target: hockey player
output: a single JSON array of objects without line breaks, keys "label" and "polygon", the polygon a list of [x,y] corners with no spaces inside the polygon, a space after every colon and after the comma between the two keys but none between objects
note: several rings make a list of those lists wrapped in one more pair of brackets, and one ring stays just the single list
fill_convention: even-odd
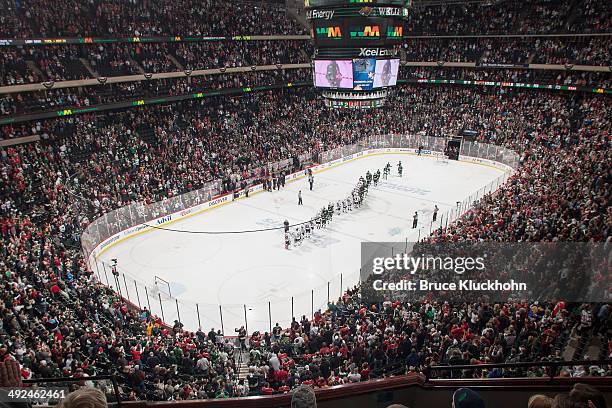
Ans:
[{"label": "hockey player", "polygon": [[284,232],[287,233],[289,232],[289,224],[288,220],[285,220],[284,223]]},{"label": "hockey player", "polygon": [[377,186],[378,182],[380,178],[380,170],[376,170],[378,171],[373,175],[373,182],[374,186]]},{"label": "hockey player", "polygon": [[369,170],[368,172],[367,170],[366,177],[366,181],[367,185],[369,185],[372,179],[372,175]]},{"label": "hockey player", "polygon": [[310,221],[306,223],[305,228],[305,232],[307,237],[310,236],[311,232],[311,223]]},{"label": "hockey player", "polygon": [[398,173],[399,177],[402,177],[402,170],[403,170],[401,161],[399,161],[398,166]]},{"label": "hockey player", "polygon": [[302,238],[301,233],[299,228],[296,228],[294,234],[294,244],[297,246],[301,244]]},{"label": "hockey player", "polygon": [[345,214],[347,211],[347,205],[346,200],[342,200],[342,210]]},{"label": "hockey player", "polygon": [[334,204],[330,202],[328,206],[328,222],[332,222],[331,221],[333,217],[334,209]]},{"label": "hockey player", "polygon": [[290,241],[290,236],[288,232],[286,232],[285,235],[285,249],[289,249],[290,243],[291,239]]},{"label": "hockey player", "polygon": [[339,199],[336,204],[336,210],[337,214],[340,214],[341,212],[341,203]]}]

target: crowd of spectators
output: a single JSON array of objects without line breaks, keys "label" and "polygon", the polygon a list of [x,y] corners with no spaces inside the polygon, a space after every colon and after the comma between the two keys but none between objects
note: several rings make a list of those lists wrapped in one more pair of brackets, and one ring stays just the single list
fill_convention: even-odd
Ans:
[{"label": "crowd of spectators", "polygon": [[[134,44],[127,43],[8,48],[1,51],[2,59],[0,85],[13,85],[50,80],[56,81],[73,80],[103,76],[131,75],[146,72],[152,73],[230,67],[308,62],[313,52],[312,44],[306,40],[259,40],[255,41],[215,41],[180,43],[156,43]],[[590,37],[574,39],[549,37],[545,38],[469,38],[407,39],[403,47],[407,61],[432,61],[473,62],[479,64],[516,64],[521,65],[530,63],[591,65],[608,66],[612,63],[609,55],[610,37]],[[37,74],[29,65],[28,62],[41,73]]]},{"label": "crowd of spectators", "polygon": [[569,1],[537,1],[533,3],[521,14],[520,19],[515,27],[517,32],[526,34],[548,32],[563,32],[567,30],[566,22],[569,18],[573,3]]},{"label": "crowd of spectators", "polygon": [[442,61],[465,62],[474,62],[479,60],[484,50],[485,42],[489,39],[469,38],[409,38],[405,40],[403,47],[406,53],[406,61]]},{"label": "crowd of spectators", "polygon": [[174,45],[167,50],[180,62],[184,68],[193,70],[224,66],[229,67],[257,65],[264,65],[280,63],[301,63],[309,61],[313,53],[313,47],[311,41],[267,41],[247,41],[232,43],[224,43],[204,42],[187,44],[183,43]]},{"label": "crowd of spectators", "polygon": [[[278,34],[305,34],[306,30],[288,16],[284,5],[261,2],[223,1],[225,2],[184,0],[161,5],[151,5],[149,0],[135,0],[130,2],[93,0],[82,2],[63,0],[59,3],[46,0],[24,0],[17,2],[10,0],[1,0],[0,5],[4,11],[0,18],[0,37],[11,38],[68,36],[73,37],[87,36],[106,37],[165,36],[220,36]],[[498,2],[455,2],[447,4],[416,4],[411,8],[407,21],[407,33],[434,35],[450,34],[525,34],[575,32],[597,33],[610,31],[611,7],[606,0],[539,0],[526,3],[513,0]]]},{"label": "crowd of spectators", "polygon": [[507,1],[503,5],[487,3],[471,3],[465,2],[433,5],[424,7],[416,7],[411,10],[407,25],[407,32],[419,35],[440,35],[449,34],[453,35],[468,34],[503,34],[514,33],[521,14],[527,7],[519,2]]},{"label": "crowd of spectators", "polygon": [[[145,81],[137,81],[76,88],[60,88],[34,92],[6,94],[0,96],[0,115],[8,116],[27,113],[41,112],[63,108],[78,108],[148,97],[183,95],[198,91],[208,91],[217,89],[267,85],[311,80],[311,68],[300,69],[265,71],[233,75],[229,74],[202,76],[194,76],[190,78],[173,78]],[[581,86],[602,87],[608,88],[612,87],[610,72],[567,71],[516,69],[490,69],[415,67],[401,67],[400,72],[400,79],[409,81],[417,79],[446,79],[479,80]],[[15,136],[0,134],[0,138],[7,138]]]},{"label": "crowd of spectators", "polygon": [[608,50],[610,46],[610,37],[580,37],[576,38],[558,37],[524,37],[520,38],[490,37],[458,38],[415,38],[407,39],[404,45],[407,61],[435,61],[520,64],[536,63],[545,64],[571,64],[608,66],[612,63]]},{"label": "crowd of spectators", "polygon": [[202,1],[188,0],[160,3],[154,3],[150,0],[136,0],[128,2],[117,0],[91,0],[87,1],[63,0],[59,1],[41,0],[1,0],[0,5],[3,10],[0,20],[0,38],[52,37],[103,37],[107,38],[151,36],[209,36],[302,34],[305,30],[288,17],[285,7],[267,2],[220,1],[208,0]]},{"label": "crowd of spectators", "polygon": [[[115,43],[87,45],[67,45],[39,47],[13,47],[0,51],[1,60],[0,71],[0,85],[15,85],[50,80],[55,81],[84,79],[99,76],[105,77],[138,74],[142,72],[152,73],[230,67],[308,62],[313,51],[310,41],[258,40],[256,41],[215,41],[180,43]],[[38,76],[27,64],[28,61],[41,72]]]},{"label": "crowd of spectators", "polygon": [[12,49],[4,50],[0,51],[0,85],[17,85],[36,82],[39,82],[43,79],[33,71],[31,69],[28,65],[24,56],[22,50],[14,48]]},{"label": "crowd of spectators", "polygon": [[485,64],[495,63],[510,64],[517,64],[517,65],[529,63],[530,57],[533,53],[531,49],[531,41],[525,41],[518,39],[513,39],[509,40],[501,41],[498,40],[488,41],[480,58],[477,62]]},{"label": "crowd of spectators", "polygon": [[[268,333],[238,331],[241,346],[238,350],[216,329],[188,332],[177,322],[168,326],[145,308],[138,310],[96,279],[85,263],[79,245],[80,232],[93,218],[133,202],[151,203],[199,188],[213,179],[245,179],[267,163],[354,143],[370,128],[386,133],[407,133],[446,137],[467,128],[478,132],[477,140],[511,147],[522,156],[516,175],[495,194],[486,196],[455,223],[432,234],[431,241],[610,241],[612,220],[609,208],[611,155],[610,137],[612,106],[606,96],[499,88],[407,85],[396,89],[384,109],[361,112],[325,109],[317,95],[309,89],[254,93],[238,97],[221,97],[0,127],[0,139],[39,134],[40,142],[0,148],[0,360],[17,359],[22,377],[83,376],[113,372],[119,375],[124,399],[172,400],[286,393],[302,384],[319,387],[363,381],[386,375],[422,371],[427,365],[560,359],[570,334],[577,328],[602,337],[602,355],[610,357],[611,305],[520,302],[451,304],[440,302],[366,304],[355,287],[310,319],[304,317]],[[301,34],[306,31],[288,18],[284,8],[270,4],[182,0],[152,6],[151,1],[0,0],[0,37],[98,36],[102,37]],[[306,61],[312,51],[306,41],[221,42],[83,45],[7,48],[0,50],[0,85],[86,78],[93,72],[105,76],[204,68]],[[406,26],[414,34],[495,34],[545,32],[609,32],[611,4],[602,0],[509,2],[498,4],[466,3],[413,8]],[[405,44],[408,59],[522,64],[528,62],[609,64],[609,37],[582,39],[417,39]],[[0,110],[5,115],[71,106],[81,107],[133,98],[309,79],[309,69],[150,81],[2,96]],[[610,73],[401,68],[405,78],[445,78],[610,86]],[[537,367],[521,370],[451,370],[449,376],[469,378],[546,375],[546,370]],[[559,375],[572,377],[612,375],[611,367],[567,367]],[[248,376],[240,380],[234,353],[248,354]]]},{"label": "crowd of spectators", "polygon": [[[109,84],[78,88],[61,88],[35,92],[8,94],[0,96],[0,115],[11,115],[40,112],[68,108],[81,108],[98,105],[144,98],[185,95],[197,92],[207,92],[221,89],[236,88],[303,82],[311,80],[312,76],[310,69],[292,69],[290,70],[277,70],[246,72],[239,75],[233,74],[224,74],[163,79]],[[0,132],[0,139],[11,138],[24,133],[14,128],[11,134]]]},{"label": "crowd of spectators", "polygon": [[407,24],[407,32],[426,35],[521,34],[545,34],[569,32],[602,33],[610,31],[612,8],[606,0],[588,0],[579,2],[568,0],[539,0],[527,3],[513,0],[506,0],[499,2],[454,2],[446,4],[417,5],[411,9]]},{"label": "crowd of spectators", "polygon": [[[78,47],[72,46],[59,46],[57,47],[34,47],[22,49],[22,52],[28,55],[28,59],[33,62],[35,67],[39,69],[46,80],[53,81],[84,79],[91,76],[79,59],[80,56]],[[94,50],[90,47],[89,52]]]},{"label": "crowd of spectators", "polygon": [[[305,34],[278,4],[208,1],[195,7],[191,4],[194,0],[183,0],[161,6],[149,7],[150,0],[135,0],[131,2],[91,0],[86,2],[64,0],[62,4],[28,0],[19,1],[1,0],[0,5],[5,12],[0,18],[0,37],[59,36],[99,36],[106,37],[214,35],[219,36],[270,34]],[[202,69],[223,66],[243,66],[307,61],[312,54],[312,46],[308,40],[269,41],[216,41],[173,43],[119,43],[15,47],[3,48],[0,53],[0,86],[45,81],[73,80],[92,77],[136,74],[142,72],[164,72],[185,69]],[[417,5],[410,10],[406,32],[411,35],[568,33],[609,33],[612,10],[608,2],[601,0],[572,1],[568,0],[541,0],[528,3],[507,0],[496,4],[473,2],[436,5]],[[404,46],[409,61],[445,61],[524,64],[532,61],[538,63],[581,64],[609,66],[610,36],[597,37],[505,38],[436,38],[407,39]]]},{"label": "crowd of spectators", "polygon": [[[362,381],[392,373],[422,370],[427,364],[559,359],[571,330],[578,327],[601,336],[606,346],[611,306],[534,302],[444,304],[440,302],[364,304],[355,288],[309,319],[302,317],[286,328],[276,327],[269,333],[248,333],[242,328],[237,330],[249,356],[249,375],[239,381],[231,354],[234,350],[217,330],[188,332],[177,322],[170,328],[146,310],[136,310],[98,281],[87,268],[78,247],[81,229],[95,216],[135,201],[148,203],[192,190],[215,178],[248,177],[251,169],[301,153],[328,149],[360,140],[363,128],[374,128],[383,133],[395,132],[443,136],[468,128],[478,132],[477,140],[503,145],[521,153],[521,167],[500,192],[486,197],[456,223],[434,234],[431,240],[609,241],[612,231],[608,200],[610,196],[610,134],[612,111],[609,98],[589,94],[440,86],[401,86],[384,109],[360,112],[323,109],[322,103],[310,89],[259,93],[236,98],[214,98],[99,115],[89,115],[30,124],[30,131],[44,136],[40,142],[0,149],[0,212],[2,301],[0,305],[0,361],[11,356],[19,361],[24,376],[86,376],[114,370],[121,375],[123,397],[159,400],[222,397],[286,392],[302,383],[318,387]],[[450,375],[473,378],[509,375],[540,376],[546,372],[536,367],[522,371],[470,370]],[[610,367],[568,367],[561,376],[610,375]],[[73,196],[69,189],[85,197],[87,205]]]},{"label": "crowd of spectators", "polygon": [[[195,3],[191,0],[185,0],[151,8],[147,0],[135,1],[128,4],[116,1],[92,1],[84,3],[77,3],[67,0],[60,4],[43,1],[29,1],[15,2],[4,0],[0,36],[8,38],[70,36],[92,36],[107,37],[124,36],[189,35],[214,36],[268,34],[303,34],[306,30],[287,17],[285,9],[281,6],[264,2],[249,3],[236,1]],[[472,2],[435,5],[417,5],[411,9],[408,19],[408,31],[420,34],[459,34],[556,33],[566,31],[607,32],[610,28],[610,6],[603,0],[593,0],[577,3],[569,0],[528,2],[506,1],[500,3]]]},{"label": "crowd of spectators", "polygon": [[548,38],[536,40],[533,46],[536,50],[533,54],[533,63],[549,64],[567,64],[590,65],[608,66],[612,65],[609,52],[608,53],[610,37],[595,37],[591,38],[578,38],[574,40],[564,41]]},{"label": "crowd of spectators", "polygon": [[424,67],[418,67],[402,66],[400,70],[399,78],[408,80],[423,79],[446,79],[467,80],[486,81],[531,83],[560,85],[593,86],[609,88],[612,86],[612,79],[609,73],[603,72],[576,71],[544,70],[514,69],[488,69],[484,68],[474,69],[469,69],[446,67],[442,68]]},{"label": "crowd of spectators", "polygon": [[605,0],[586,0],[579,3],[577,8],[573,9],[576,15],[571,17],[571,23],[567,25],[568,30],[572,32],[607,32],[609,33],[612,28],[612,5]]},{"label": "crowd of spectators", "polygon": [[98,45],[91,47],[73,46],[78,49],[79,55],[86,59],[93,72],[104,77],[112,76],[133,75],[141,72],[138,68],[137,62],[131,58],[129,50],[136,48],[126,48],[123,44],[111,43],[110,44]]},{"label": "crowd of spectators", "polygon": [[[305,34],[306,30],[288,17],[284,6],[267,2],[214,1],[196,2],[192,0],[182,0],[168,4],[151,6],[150,0],[134,0],[130,2],[93,0],[76,5],[45,1],[24,0],[20,1],[2,0],[0,4],[4,12],[0,17],[0,37],[7,38],[78,36],[112,37],[169,36],[219,36],[281,34]],[[612,22],[612,13],[610,3],[604,0],[539,0],[527,3],[505,0],[500,2],[455,2],[447,4],[421,4],[411,7],[407,22],[411,34],[439,35],[484,34],[544,34],[570,32],[598,33],[609,32]]]}]

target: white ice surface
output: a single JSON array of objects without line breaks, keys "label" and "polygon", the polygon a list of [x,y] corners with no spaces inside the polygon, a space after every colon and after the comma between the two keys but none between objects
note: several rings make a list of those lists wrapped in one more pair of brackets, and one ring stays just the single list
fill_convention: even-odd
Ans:
[{"label": "white ice surface", "polygon": [[[503,173],[495,168],[463,162],[440,163],[433,158],[399,154],[386,154],[361,158],[316,174],[313,192],[309,191],[307,179],[301,179],[288,184],[280,191],[258,193],[229,204],[168,225],[168,228],[190,231],[235,231],[259,229],[281,226],[285,218],[292,224],[310,219],[321,207],[348,195],[361,175],[381,169],[388,161],[392,166],[391,176],[370,189],[364,207],[335,217],[327,229],[318,230],[299,247],[289,250],[284,249],[284,234],[281,230],[235,234],[196,234],[154,230],[121,242],[104,253],[101,258],[107,262],[114,257],[118,260],[119,270],[126,275],[126,281],[119,279],[125,293],[125,282],[131,300],[136,303],[138,298],[142,306],[150,305],[153,312],[160,314],[160,303],[155,281],[161,294],[165,321],[171,323],[177,318],[176,302],[178,298],[180,319],[187,328],[197,330],[199,323],[204,331],[221,328],[221,305],[225,335],[234,335],[234,329],[245,324],[245,305],[248,330],[269,330],[270,314],[273,325],[277,322],[286,327],[291,320],[293,299],[293,314],[298,319],[326,306],[328,297],[335,301],[343,289],[354,286],[359,280],[360,243],[366,241],[413,241],[430,233],[433,206],[437,204],[440,209],[438,221],[470,195],[495,180]],[[411,229],[414,210],[419,212],[419,228]],[[397,164],[401,159],[404,170],[403,178],[397,176]],[[304,206],[297,206],[297,191],[302,190]],[[148,285],[148,302],[143,286]]]}]

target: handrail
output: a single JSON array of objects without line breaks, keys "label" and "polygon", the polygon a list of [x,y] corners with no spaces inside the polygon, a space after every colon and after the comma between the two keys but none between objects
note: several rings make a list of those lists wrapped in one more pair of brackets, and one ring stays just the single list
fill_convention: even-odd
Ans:
[{"label": "handrail", "polygon": [[[430,366],[425,368],[426,381],[431,380],[431,371],[444,371],[465,370],[503,368],[518,368],[541,367],[550,367],[557,368],[559,367],[593,365],[597,366],[608,365],[612,365],[612,359],[606,359],[604,360],[582,360],[560,361],[543,361],[525,362],[503,363],[470,364],[454,365],[446,365]],[[549,374],[549,378],[554,378],[557,370],[552,370]]]},{"label": "handrail", "polygon": [[[610,389],[610,383],[609,378],[599,377],[586,377],[572,378],[556,377],[551,380],[543,377],[529,378],[459,379],[449,379],[429,380],[422,373],[411,372],[405,375],[400,375],[360,382],[315,389],[317,401],[322,402],[371,393],[401,389],[408,387],[418,387],[423,390],[454,388],[461,386],[479,387],[502,391],[512,389],[530,389],[534,388],[541,391],[547,387],[558,389],[576,382],[582,382],[592,384],[604,389]],[[291,393],[266,396],[252,396],[226,399],[171,401],[173,407],[187,407],[212,406],[233,407],[237,406],[246,407],[265,407],[286,406],[290,405]],[[78,378],[47,378],[24,380],[27,384],[50,382],[75,382],[91,380],[110,379],[115,376],[105,375]],[[508,365],[517,364],[542,365],[548,363],[566,364],[579,363],[573,365],[583,365],[587,363],[600,362],[612,363],[610,360],[585,361],[555,362],[504,363]],[[125,400],[123,404],[130,407],[165,406],[166,402],[137,401],[131,402]],[[122,403],[117,390],[116,394],[118,404]],[[448,370],[448,366],[432,366],[438,368],[443,368]],[[482,367],[482,365],[474,365],[470,367]],[[497,366],[502,364],[490,364]],[[462,366],[450,366],[454,368]]]},{"label": "handrail", "polygon": [[527,362],[505,363],[470,364],[464,365],[441,365],[428,367],[434,371],[445,370],[453,370],[485,368],[521,368],[537,366],[544,366],[561,367],[568,366],[591,365],[612,365],[612,359],[607,359],[605,360],[583,360],[561,361],[543,361]]},{"label": "handrail", "polygon": [[[444,365],[430,366],[425,368],[424,372],[427,380],[431,380],[430,375],[431,371],[442,371],[461,370],[480,369],[503,368],[517,368],[540,367],[555,367],[555,368],[568,366],[591,365],[601,366],[602,365],[612,365],[612,359],[604,360],[583,360],[561,361],[541,361],[527,362],[505,363],[468,364],[458,365]],[[399,374],[404,368],[401,363],[395,362],[373,371],[374,376],[378,376],[381,374]]]}]

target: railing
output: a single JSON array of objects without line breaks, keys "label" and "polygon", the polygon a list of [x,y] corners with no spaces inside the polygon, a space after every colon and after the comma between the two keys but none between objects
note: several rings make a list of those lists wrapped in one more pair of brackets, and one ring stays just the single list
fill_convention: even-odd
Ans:
[{"label": "railing", "polygon": [[[538,367],[548,368],[547,377],[552,381],[559,374],[558,370],[560,367],[583,366],[601,366],[612,365],[612,360],[583,360],[561,361],[544,361],[526,362],[504,363],[477,364],[463,365],[449,365],[433,366],[427,367],[424,371],[426,378],[426,382],[430,382],[431,378],[450,379],[457,379],[462,377],[455,376],[451,373],[459,371],[466,370],[470,371],[501,368],[499,369],[514,369]],[[432,374],[436,372],[451,372],[450,377],[436,377]]]},{"label": "railing", "polygon": [[[456,379],[450,378],[433,379],[420,373],[411,372],[406,375],[392,375],[384,378],[323,388],[315,390],[318,406],[340,408],[355,406],[357,397],[360,406],[372,401],[375,395],[384,395],[392,390],[395,394],[395,403],[412,402],[413,406],[449,406],[435,404],[433,400],[451,401],[450,395],[459,387],[468,387],[478,390],[485,399],[498,400],[496,406],[507,407],[525,406],[529,396],[538,393],[548,393],[567,392],[573,384],[580,382],[590,384],[604,393],[609,398],[612,391],[612,384],[607,377],[549,377],[475,378]],[[147,406],[159,406],[167,404],[175,408],[183,406],[187,408],[204,407],[247,407],[270,408],[290,405],[291,393],[277,394],[265,397],[260,396],[224,399],[160,402],[138,401],[123,401],[114,376],[103,375],[90,377],[41,379],[23,380],[26,387],[35,384],[93,382],[95,387],[104,390],[109,401],[126,407],[143,408]],[[603,366],[612,364],[612,360],[596,360],[598,361],[523,362],[499,364],[448,366],[431,366],[429,371],[473,370],[485,367],[548,367],[598,365]],[[112,380],[112,389],[100,384],[101,380]],[[129,387],[123,386],[123,394],[130,393]],[[500,395],[508,393],[506,397],[499,401]]]},{"label": "railing", "polygon": [[[278,322],[284,327],[288,327],[294,317],[298,318],[304,315],[311,319],[318,310],[326,310],[329,303],[334,301],[360,282],[360,270],[338,270],[336,275],[315,288],[308,288],[290,297],[257,303],[217,304],[180,299],[171,295],[180,292],[172,287],[172,282],[168,283],[168,293],[160,290],[153,278],[149,281],[138,276],[120,265],[114,266],[99,258],[102,245],[108,246],[118,242],[117,235],[128,228],[150,223],[159,217],[190,211],[193,206],[204,204],[218,197],[224,190],[222,181],[217,180],[211,182],[201,189],[152,204],[135,203],[110,212],[92,222],[85,230],[81,238],[84,254],[97,278],[140,309],[145,307],[166,322],[178,321],[191,330],[202,328],[206,330],[211,327],[220,329],[225,336],[235,336],[234,329],[241,325],[257,330],[271,330],[274,323]],[[500,146],[466,141],[461,146],[460,159],[503,168],[504,172],[499,177],[445,210],[440,209],[437,222],[429,222],[418,234],[418,240],[427,237],[434,229],[444,229],[476,205],[477,201],[487,194],[494,193],[511,175],[518,165],[518,154]],[[361,153],[384,153],[386,149],[403,149],[412,154],[420,147],[423,155],[441,158],[448,139],[414,135],[377,135],[367,137],[357,143],[320,153],[318,159],[319,163],[327,163]],[[251,172],[249,183],[256,183],[265,169],[257,169]],[[292,167],[289,159],[271,165],[274,170]],[[299,160],[306,161],[312,154],[304,154]],[[396,248],[399,253],[404,248]]]}]

